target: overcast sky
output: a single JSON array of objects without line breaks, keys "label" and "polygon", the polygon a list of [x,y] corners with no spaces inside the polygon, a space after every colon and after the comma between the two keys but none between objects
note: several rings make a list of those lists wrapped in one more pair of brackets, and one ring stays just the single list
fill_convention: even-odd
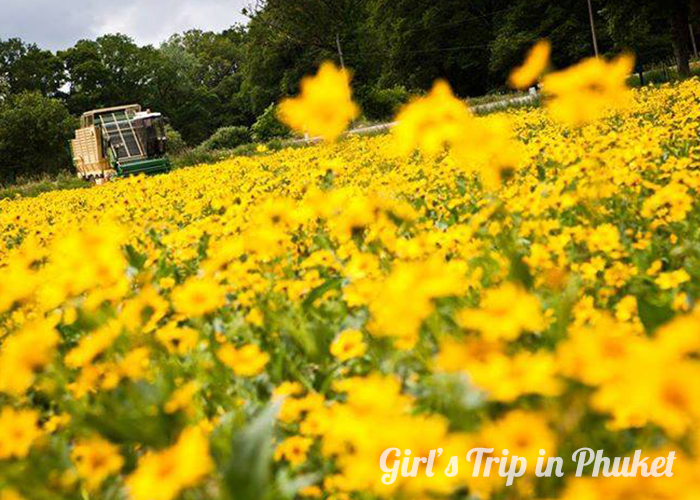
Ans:
[{"label": "overcast sky", "polygon": [[246,0],[0,0],[0,41],[15,36],[37,44],[41,47],[56,50],[68,48],[81,39],[88,38],[92,39],[103,34],[119,32],[130,36],[140,44],[158,44],[173,34],[192,28],[207,30],[223,30],[238,22],[245,22],[246,18],[241,13],[241,9],[250,2]]}]

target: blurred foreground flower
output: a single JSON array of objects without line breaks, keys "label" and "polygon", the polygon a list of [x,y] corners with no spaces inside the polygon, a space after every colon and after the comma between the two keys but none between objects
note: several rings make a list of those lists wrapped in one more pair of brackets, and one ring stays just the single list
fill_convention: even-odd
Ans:
[{"label": "blurred foreground flower", "polygon": [[513,70],[509,79],[509,83],[512,87],[520,90],[526,89],[535,83],[548,66],[551,53],[551,46],[548,40],[541,40],[531,48],[523,65]]},{"label": "blurred foreground flower", "polygon": [[577,126],[598,119],[608,112],[621,111],[631,101],[632,95],[626,81],[634,66],[634,57],[630,55],[623,55],[609,62],[601,58],[591,58],[567,69],[547,76],[542,81],[543,92],[548,96],[547,106],[552,116],[566,125]]},{"label": "blurred foreground flower", "polygon": [[347,71],[336,68],[333,63],[327,62],[321,66],[317,75],[303,79],[301,83],[301,93],[298,97],[283,100],[279,106],[279,116],[282,121],[295,131],[321,137],[328,141],[334,141],[344,132],[350,122],[359,115],[359,109],[352,99],[352,94],[349,83],[351,78]]},{"label": "blurred foreground flower", "polygon": [[27,456],[32,445],[40,437],[41,432],[38,426],[38,413],[33,410],[15,410],[6,406],[0,413],[0,460],[12,458],[22,458]]},{"label": "blurred foreground flower", "polygon": [[269,355],[260,350],[258,346],[254,344],[250,344],[237,349],[232,345],[226,344],[218,351],[217,355],[222,362],[240,376],[253,376],[257,375],[263,371],[269,360]]},{"label": "blurred foreground flower", "polygon": [[136,471],[127,479],[131,500],[170,500],[178,496],[181,490],[198,484],[215,466],[210,456],[208,439],[197,426],[184,430],[175,445],[163,451],[148,453],[140,459]]},{"label": "blurred foreground flower", "polygon": [[124,461],[120,454],[117,446],[101,438],[98,437],[78,442],[75,446],[71,455],[79,475],[85,482],[88,489],[93,490],[99,487],[107,477],[118,472],[122,468]]},{"label": "blurred foreground flower", "polygon": [[455,97],[449,84],[443,80],[437,81],[428,95],[417,99],[407,105],[397,116],[397,125],[394,132],[399,148],[405,155],[417,149],[431,155],[439,153],[447,146],[451,146],[457,143],[467,136],[472,115],[466,103]]}]

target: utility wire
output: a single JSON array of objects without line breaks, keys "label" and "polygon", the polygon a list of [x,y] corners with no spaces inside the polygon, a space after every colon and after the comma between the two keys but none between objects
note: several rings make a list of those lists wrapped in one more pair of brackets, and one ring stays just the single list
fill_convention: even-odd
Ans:
[{"label": "utility wire", "polygon": [[402,30],[402,33],[410,33],[423,31],[427,31],[440,28],[446,27],[450,27],[468,23],[472,21],[489,17],[501,13],[513,10],[520,8],[520,5],[515,5],[486,14],[480,15],[473,15],[468,18],[457,21],[453,21],[448,23]]}]

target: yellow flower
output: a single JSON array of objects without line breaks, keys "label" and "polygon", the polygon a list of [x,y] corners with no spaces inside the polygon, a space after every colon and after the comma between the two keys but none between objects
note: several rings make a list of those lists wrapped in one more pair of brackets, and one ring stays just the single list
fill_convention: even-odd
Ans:
[{"label": "yellow flower", "polygon": [[264,316],[259,308],[253,308],[246,316],[246,321],[252,325],[260,327],[264,326]]},{"label": "yellow flower", "polygon": [[58,332],[54,329],[55,323],[52,319],[26,323],[21,330],[9,336],[0,347],[0,392],[16,395],[21,395],[27,391],[35,380],[35,374],[50,362],[59,341]]},{"label": "yellow flower", "polygon": [[99,437],[82,440],[77,442],[74,447],[71,456],[79,476],[83,479],[88,489],[93,490],[97,489],[103,482],[108,477],[119,472],[124,464],[124,460],[120,454],[117,446]]},{"label": "yellow flower", "polygon": [[687,214],[691,209],[694,201],[686,186],[678,182],[673,182],[656,190],[654,194],[645,200],[642,207],[641,215],[646,218],[653,218],[660,224],[672,222],[678,222],[684,220]]},{"label": "yellow flower", "polygon": [[232,369],[236,375],[247,377],[255,376],[262,373],[270,358],[268,354],[260,350],[258,346],[254,344],[249,344],[239,348],[227,343],[217,351],[217,356],[225,365]]},{"label": "yellow flower", "polygon": [[629,295],[622,298],[618,303],[615,308],[615,317],[620,321],[629,321],[637,316],[637,305],[638,307],[636,296]]},{"label": "yellow flower", "polygon": [[296,396],[302,394],[304,390],[301,384],[297,382],[292,382],[286,381],[283,382],[273,390],[273,398],[283,398],[289,396]]},{"label": "yellow flower", "polygon": [[465,365],[464,369],[471,377],[475,385],[486,392],[489,399],[504,402],[512,402],[521,396],[529,394],[537,394],[545,396],[557,396],[561,391],[561,385],[557,377],[557,366],[552,355],[542,352],[535,353],[523,352],[510,358],[502,355],[489,358],[485,363]]},{"label": "yellow flower", "polygon": [[629,354],[631,350],[636,349],[639,340],[631,324],[615,321],[606,313],[595,326],[577,327],[570,329],[569,338],[559,345],[557,353],[560,372],[569,377],[577,379],[589,385],[597,385],[603,383],[614,375],[616,368]]},{"label": "yellow flower", "polygon": [[665,272],[660,274],[655,281],[658,286],[663,290],[669,290],[677,287],[684,283],[688,282],[690,279],[689,275],[684,269],[680,269],[675,271],[669,272]]},{"label": "yellow flower", "polygon": [[182,285],[173,290],[172,295],[173,304],[176,311],[189,317],[198,317],[216,310],[224,305],[226,300],[224,288],[216,282],[206,278],[191,278]]},{"label": "yellow flower", "polygon": [[50,434],[55,432],[64,427],[71,421],[71,415],[67,413],[62,414],[53,415],[44,423],[43,427],[44,431]]},{"label": "yellow flower", "polygon": [[468,136],[472,115],[466,103],[456,98],[447,82],[443,81],[437,81],[427,96],[415,99],[401,110],[396,119],[398,123],[394,131],[396,141],[401,151],[406,155],[417,148],[428,154],[433,155],[439,153],[446,147],[458,143]]},{"label": "yellow flower", "polygon": [[90,364],[99,356],[111,347],[113,343],[122,332],[122,326],[120,322],[116,321],[110,321],[96,331],[81,339],[78,345],[66,354],[65,359],[65,364],[71,368],[81,368]]},{"label": "yellow flower", "polygon": [[292,467],[296,467],[302,464],[306,461],[309,448],[313,445],[313,440],[309,438],[298,436],[294,436],[287,439],[277,446],[274,455],[276,461],[284,460],[288,461]]},{"label": "yellow flower", "polygon": [[173,288],[175,286],[176,282],[174,278],[170,277],[164,277],[159,280],[158,284],[161,289],[165,290],[169,290]]},{"label": "yellow flower", "polygon": [[483,338],[490,342],[501,340],[510,341],[516,340],[523,331],[540,332],[544,326],[544,321],[538,299],[513,283],[505,283],[498,288],[487,290],[484,295],[479,308],[462,310],[459,314],[459,324],[464,328],[481,332]]},{"label": "yellow flower", "polygon": [[[539,449],[545,449],[549,456],[556,456],[556,440],[554,432],[550,429],[546,419],[541,414],[520,410],[516,410],[509,413],[504,417],[486,425],[480,430],[479,434],[483,440],[498,453],[505,449],[509,450],[509,455],[522,457],[526,459],[528,464],[536,462],[539,457]],[[528,467],[526,471],[532,474],[535,470]]]},{"label": "yellow flower", "polygon": [[536,82],[548,66],[551,52],[551,46],[548,40],[541,40],[532,47],[529,52],[523,65],[513,70],[510,76],[509,81],[510,85],[517,89],[526,89]]},{"label": "yellow flower", "polygon": [[115,377],[137,380],[147,379],[150,365],[150,351],[148,347],[139,347],[131,350],[120,360],[116,364],[113,370]]},{"label": "yellow flower", "polygon": [[331,353],[342,362],[353,358],[362,356],[366,351],[367,347],[363,340],[362,332],[355,330],[345,330],[335,339],[331,346]]},{"label": "yellow flower", "polygon": [[387,278],[379,286],[378,291],[370,303],[369,307],[372,318],[369,329],[373,335],[395,338],[400,349],[412,349],[418,340],[421,323],[434,311],[433,299],[460,294],[466,289],[465,267],[461,261],[444,262],[437,257],[424,262],[399,262]]},{"label": "yellow flower", "polygon": [[176,443],[171,447],[159,452],[150,452],[139,459],[137,469],[128,478],[126,482],[130,499],[135,500],[172,500],[184,489],[197,485],[213,470],[214,464],[210,455],[208,439],[198,427],[192,427],[183,431]]},{"label": "yellow flower", "polygon": [[623,250],[618,229],[613,224],[602,224],[591,231],[588,237],[587,242],[589,249],[592,253],[599,252],[605,253],[612,258],[618,258]]},{"label": "yellow flower", "polygon": [[191,413],[192,409],[192,402],[194,397],[199,390],[199,383],[195,381],[192,381],[178,388],[172,395],[164,407],[165,412],[169,414],[175,413],[180,410],[183,410],[188,413]]},{"label": "yellow flower", "polygon": [[119,317],[124,325],[131,331],[141,328],[145,332],[151,332],[168,311],[168,303],[164,298],[160,296],[157,290],[151,286],[146,286],[134,299],[127,301]]},{"label": "yellow flower", "polygon": [[0,500],[24,500],[26,499],[17,492],[17,491],[10,489],[4,489],[0,490]]},{"label": "yellow flower", "polygon": [[296,98],[283,100],[279,105],[279,116],[282,121],[295,131],[322,137],[329,141],[334,141],[344,132],[350,122],[358,116],[359,110],[356,104],[352,101],[352,95],[349,83],[350,77],[347,71],[336,68],[333,63],[327,62],[321,65],[317,75],[312,78],[305,78],[301,83],[301,95]]},{"label": "yellow flower", "polygon": [[0,413],[0,460],[4,460],[14,458],[23,458],[27,456],[31,447],[34,443],[42,434],[38,424],[38,413],[33,410],[15,410],[9,407],[4,407]]},{"label": "yellow flower", "polygon": [[313,485],[300,489],[299,493],[300,496],[306,498],[320,498],[324,495],[320,487]]},{"label": "yellow flower", "polygon": [[170,353],[184,355],[191,351],[196,346],[199,339],[199,333],[194,329],[187,327],[178,327],[176,323],[170,323],[165,326],[157,330],[155,334],[156,338],[165,346]]},{"label": "yellow flower", "polygon": [[565,70],[547,75],[542,82],[543,91],[548,96],[547,107],[554,118],[569,126],[577,126],[601,117],[606,113],[622,109],[628,105],[631,97],[626,81],[634,66],[634,57],[627,55],[623,55],[612,61],[608,62],[600,58],[591,58]]}]

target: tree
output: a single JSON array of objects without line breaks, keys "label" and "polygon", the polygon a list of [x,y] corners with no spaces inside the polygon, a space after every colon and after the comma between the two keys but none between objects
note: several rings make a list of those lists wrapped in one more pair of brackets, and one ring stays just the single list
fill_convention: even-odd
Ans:
[{"label": "tree", "polygon": [[[509,71],[522,62],[525,52],[541,38],[549,39],[553,47],[552,60],[554,67],[563,68],[594,55],[587,3],[585,0],[563,0],[555,2],[548,0],[517,0],[504,12],[498,16],[494,39],[491,45],[491,55],[490,68],[500,82],[505,82]],[[598,4],[594,3],[596,25],[600,24],[597,31],[600,51],[604,53],[612,47],[612,43],[602,25],[602,20],[597,13]]]},{"label": "tree", "polygon": [[65,77],[61,60],[49,51],[39,49],[35,44],[25,44],[21,39],[13,38],[6,41],[0,41],[0,97],[27,91],[37,91],[46,96],[52,96],[56,94],[65,81]]},{"label": "tree", "polygon": [[[181,89],[190,92],[195,100],[206,108],[206,124],[202,123],[208,134],[223,126],[250,124],[253,118],[245,109],[244,105],[240,102],[240,91],[242,78],[240,69],[243,62],[245,50],[245,31],[242,27],[236,26],[221,33],[205,32],[198,30],[191,30],[180,35],[175,35],[160,47],[159,53],[175,68]],[[183,110],[168,113],[173,121]],[[157,90],[166,101],[167,97],[161,90],[161,84],[156,84]],[[178,127],[181,131],[187,124],[183,123]]]},{"label": "tree", "polygon": [[378,39],[378,49],[381,67],[385,68],[380,77],[383,86],[403,85],[415,89],[428,89],[436,78],[446,78],[460,95],[476,95],[485,93],[494,83],[489,71],[489,47],[494,38],[497,19],[507,10],[508,2],[499,0],[475,0],[468,2],[457,0],[446,0],[438,2],[426,2],[418,0],[376,0],[372,2],[370,23]]},{"label": "tree", "polygon": [[43,174],[54,174],[70,168],[70,156],[68,150],[68,144],[76,124],[63,103],[57,99],[44,97],[38,92],[24,92],[10,96],[0,104],[0,182],[13,182],[19,177],[33,177]]},{"label": "tree", "polygon": [[241,102],[247,105],[253,115],[261,115],[269,105],[284,95],[297,93],[299,81],[306,75],[315,72],[323,60],[332,60],[340,64],[337,46],[339,41],[345,54],[345,62],[354,72],[353,86],[357,88],[368,82],[373,74],[377,74],[377,68],[367,63],[373,52],[373,39],[364,32],[369,2],[358,0],[269,0],[257,2],[246,11],[250,18],[248,29],[245,62],[242,68]]},{"label": "tree", "polygon": [[139,47],[127,35],[104,35],[95,41],[81,40],[73,47],[59,54],[65,65],[70,87],[66,100],[71,113],[79,114],[91,109],[140,102],[148,95],[148,87],[153,77],[153,60],[156,56],[156,51],[152,46]]},{"label": "tree", "polygon": [[665,61],[672,53],[675,57],[680,77],[690,76],[689,62],[691,47],[689,27],[692,14],[700,20],[700,0],[618,0],[606,4],[600,13],[607,19],[608,29],[618,48],[626,48],[634,51],[642,64]]},{"label": "tree", "polygon": [[676,57],[679,76],[683,78],[690,76],[690,67],[689,63],[690,57],[690,35],[689,31],[690,19],[690,5],[688,0],[668,0],[667,5],[671,36]]},{"label": "tree", "polygon": [[635,54],[639,68],[646,64],[653,63],[667,59],[673,55],[673,47],[670,37],[667,18],[665,12],[657,8],[655,1],[644,0],[636,2],[627,2],[621,1],[608,3],[600,12],[606,23],[606,29],[613,41],[615,52],[630,51]]}]

